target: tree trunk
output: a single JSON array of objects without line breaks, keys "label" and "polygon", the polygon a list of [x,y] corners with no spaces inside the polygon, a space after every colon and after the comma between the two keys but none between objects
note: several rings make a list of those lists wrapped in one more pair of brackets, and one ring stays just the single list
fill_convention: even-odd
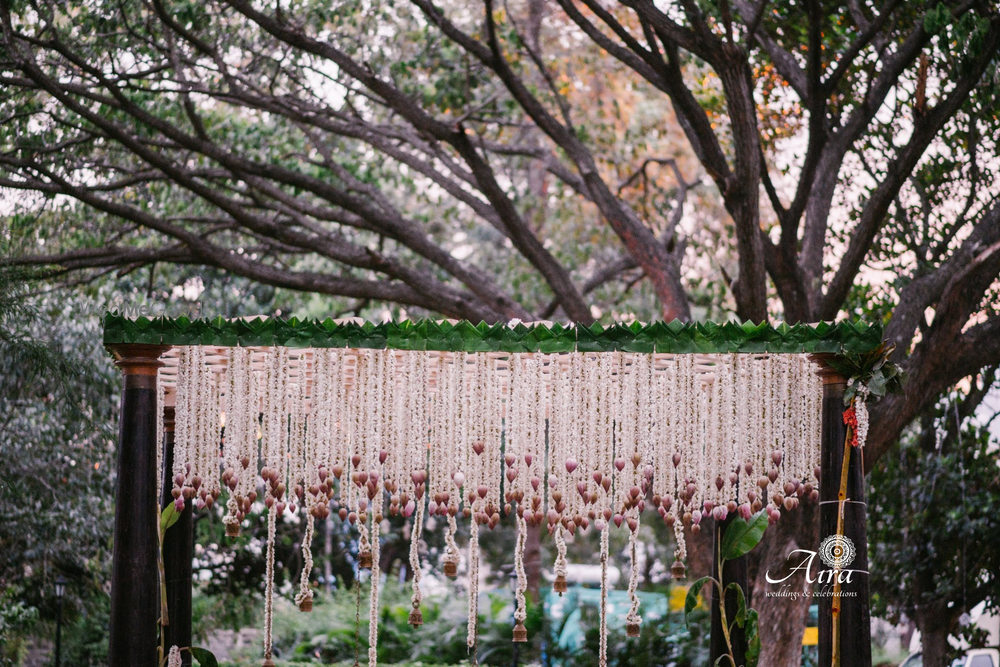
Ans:
[{"label": "tree trunk", "polygon": [[947,621],[952,617],[945,611],[934,606],[918,612],[916,622],[921,635],[921,649],[923,660],[923,667],[947,667],[947,661],[950,648],[948,640],[950,623]]},{"label": "tree trunk", "polygon": [[[761,646],[759,665],[770,667],[800,667],[803,635],[812,598],[802,592],[811,593],[811,586],[806,581],[805,573],[800,571],[779,584],[767,583],[766,576],[769,571],[772,579],[781,580],[807,556],[798,554],[789,560],[788,555],[796,549],[815,550],[818,542],[818,506],[805,500],[795,511],[784,514],[777,524],[769,527],[761,544],[750,555],[758,554],[751,564],[751,574],[753,607],[758,611]],[[774,595],[785,591],[798,593],[796,597]]]},{"label": "tree trunk", "polygon": [[527,585],[527,592],[533,601],[538,602],[540,587],[542,566],[541,559],[541,526],[527,526],[524,555],[524,563]]}]

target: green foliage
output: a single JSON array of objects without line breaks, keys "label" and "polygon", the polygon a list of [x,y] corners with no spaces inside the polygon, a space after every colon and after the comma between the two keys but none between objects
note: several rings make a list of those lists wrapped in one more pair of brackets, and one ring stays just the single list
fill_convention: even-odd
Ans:
[{"label": "green foliage", "polygon": [[22,586],[22,599],[27,605],[36,607],[44,618],[51,618],[55,609],[53,581],[61,573],[69,580],[65,602],[67,619],[83,612],[90,596],[103,594],[109,563],[114,477],[114,432],[117,421],[117,375],[99,341],[98,317],[75,316],[85,309],[85,299],[75,295],[28,296],[22,276],[0,265],[0,487],[0,587],[17,580]]},{"label": "green foliage", "polygon": [[190,647],[189,651],[194,659],[202,667],[219,667],[219,664],[214,654],[210,651],[201,647]]},{"label": "green foliage", "polygon": [[733,560],[744,555],[753,549],[763,539],[763,535],[768,526],[768,518],[765,512],[761,511],[753,515],[749,521],[745,520],[741,517],[737,517],[727,526],[722,543],[721,553],[724,560]]},{"label": "green foliage", "polygon": [[773,326],[769,323],[684,323],[680,321],[587,326],[554,324],[494,324],[433,320],[337,323],[333,319],[313,320],[270,318],[228,320],[220,316],[212,319],[128,317],[110,312],[104,318],[104,343],[109,344],[133,343],[183,345],[259,346],[385,348],[416,350],[535,352],[608,351],[679,353],[800,353],[804,352],[843,354],[846,361],[884,353],[881,325],[849,322]]},{"label": "green foliage", "polygon": [[868,480],[868,524],[870,570],[872,574],[873,614],[897,623],[904,615],[917,623],[923,633],[926,623],[957,638],[968,631],[958,619],[983,601],[988,609],[1000,609],[1000,550],[993,548],[1000,530],[1000,453],[987,428],[973,418],[964,422],[957,436],[945,428],[954,427],[959,408],[954,399],[942,402],[922,427],[909,429],[883,463],[870,473]]},{"label": "green foliage", "polygon": [[14,667],[19,664],[25,638],[37,621],[38,617],[38,610],[26,604],[18,599],[22,590],[14,585],[0,590],[0,667]]},{"label": "green foliage", "polygon": [[858,394],[859,384],[865,384],[872,399],[877,400],[889,393],[901,393],[905,377],[898,365],[889,360],[894,348],[883,342],[876,349],[861,353],[857,352],[846,353],[828,360],[831,367],[850,380],[844,395],[844,404],[849,405]]}]

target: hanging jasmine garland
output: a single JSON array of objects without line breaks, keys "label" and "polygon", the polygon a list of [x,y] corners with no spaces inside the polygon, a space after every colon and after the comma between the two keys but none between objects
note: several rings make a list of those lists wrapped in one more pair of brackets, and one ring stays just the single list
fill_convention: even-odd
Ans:
[{"label": "hanging jasmine garland", "polygon": [[[566,539],[594,528],[601,542],[601,666],[606,664],[609,532],[628,530],[629,606],[625,621],[629,636],[638,636],[642,620],[638,595],[641,521],[646,510],[653,509],[676,536],[673,578],[685,576],[686,531],[699,532],[706,515],[720,521],[735,513],[745,519],[762,510],[772,522],[818,494],[821,385],[807,356],[795,354],[654,354],[627,352],[487,353],[365,349],[231,348],[222,372],[214,372],[202,347],[181,347],[176,378],[176,433],[171,491],[179,510],[189,500],[209,509],[224,489],[226,534],[235,536],[260,494],[267,512],[268,532],[265,596],[264,665],[271,665],[275,524],[284,513],[304,513],[303,566],[295,600],[303,612],[312,609],[312,541],[316,522],[334,514],[357,532],[359,568],[370,569],[369,663],[375,665],[378,634],[380,536],[385,512],[409,520],[411,587],[410,624],[421,625],[422,534],[432,516],[445,526],[444,574],[455,578],[462,570],[468,577],[468,647],[475,660],[480,531],[494,529],[504,516],[512,515],[517,527],[514,641],[526,641],[524,546],[528,527],[544,525],[556,545],[553,589],[561,594],[567,587]],[[866,431],[865,384],[855,388],[852,429],[862,445]],[[467,552],[458,542],[460,520],[470,524]],[[220,402],[225,401],[225,434],[220,457]]]}]

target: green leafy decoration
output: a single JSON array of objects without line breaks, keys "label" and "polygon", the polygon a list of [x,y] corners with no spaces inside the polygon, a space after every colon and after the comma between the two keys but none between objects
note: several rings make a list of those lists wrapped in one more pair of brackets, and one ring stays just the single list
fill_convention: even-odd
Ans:
[{"label": "green leafy decoration", "polygon": [[866,352],[847,352],[827,360],[830,367],[851,380],[844,394],[844,404],[848,406],[858,393],[859,382],[867,386],[871,400],[877,400],[889,393],[901,393],[905,377],[899,367],[889,359],[895,348],[883,342],[876,348]]},{"label": "green leafy decoration", "polygon": [[161,511],[160,522],[160,530],[162,536],[166,531],[180,519],[181,513],[177,511],[174,504],[170,503]]},{"label": "green leafy decoration", "polygon": [[189,650],[192,656],[198,663],[202,667],[218,667],[219,663],[213,653],[207,649],[200,647],[190,647]]},{"label": "green leafy decoration", "polygon": [[745,667],[757,667],[758,662],[761,650],[761,641],[759,631],[759,619],[757,610],[749,609],[746,621],[746,630],[747,648],[745,660]]},{"label": "green leafy decoration", "polygon": [[848,322],[811,325],[712,323],[663,322],[584,326],[553,324],[478,324],[427,319],[401,322],[366,323],[272,318],[242,319],[133,318],[110,312],[104,317],[104,344],[118,344],[248,346],[282,345],[290,347],[399,349],[480,352],[540,352],[544,353],[621,351],[641,353],[819,353],[839,355],[870,353],[882,344],[882,326]]},{"label": "green leafy decoration", "polygon": [[685,600],[685,621],[688,622],[688,618],[691,613],[698,605],[698,596],[702,588],[707,582],[716,582],[711,576],[705,576],[692,583],[687,592]]},{"label": "green leafy decoration", "polygon": [[737,604],[738,606],[737,613],[733,621],[739,628],[743,628],[745,624],[747,613],[746,599],[743,591],[738,582],[732,582],[726,586],[726,595],[731,590],[735,591],[737,595]]},{"label": "green leafy decoration", "polygon": [[762,539],[768,524],[768,519],[764,511],[761,511],[751,517],[749,522],[739,516],[726,527],[721,548],[721,555],[724,560],[733,560],[744,555],[753,549]]}]

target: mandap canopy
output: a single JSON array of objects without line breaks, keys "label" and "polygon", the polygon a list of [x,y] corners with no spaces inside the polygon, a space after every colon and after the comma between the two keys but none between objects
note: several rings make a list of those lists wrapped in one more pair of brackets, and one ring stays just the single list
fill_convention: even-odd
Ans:
[{"label": "mandap canopy", "polygon": [[[543,526],[556,544],[555,591],[566,590],[565,541],[580,530],[600,533],[602,572],[607,571],[609,530],[629,530],[632,558],[639,522],[653,518],[672,526],[677,541],[672,576],[685,577],[685,532],[698,532],[709,515],[720,526],[737,518],[745,525],[773,523],[802,503],[828,502],[840,535],[852,503],[864,512],[857,479],[848,493],[850,457],[841,416],[845,378],[829,368],[838,359],[855,359],[881,351],[881,328],[848,323],[791,326],[663,323],[588,327],[545,323],[494,325],[433,321],[373,324],[359,321],[130,319],[108,314],[104,338],[126,373],[121,439],[156,450],[144,463],[170,491],[166,514],[178,515],[190,506],[222,512],[228,535],[237,535],[248,513],[267,512],[269,529],[263,662],[271,665],[274,523],[297,512],[305,515],[301,585],[296,599],[303,611],[311,610],[310,551],[314,520],[336,515],[358,533],[358,567],[371,569],[369,660],[375,665],[378,628],[379,535],[389,514],[412,520],[410,562],[413,574],[411,624],[421,623],[420,542],[426,519],[436,514],[446,533],[445,573],[454,577],[463,561],[468,577],[468,643],[475,659],[479,531],[492,529],[508,515],[517,525],[515,641],[525,640],[525,577],[522,559],[527,527]],[[174,405],[176,418],[169,469],[161,471],[164,407]],[[839,661],[840,586],[826,617],[831,657]],[[630,634],[638,634],[641,619],[635,566],[627,583],[631,602],[625,622]],[[132,498],[160,497],[159,490],[141,488],[152,476],[119,476]],[[867,427],[863,400],[858,402],[847,440],[863,440]],[[602,576],[600,664],[606,659],[606,586]],[[456,541],[458,522],[469,524],[469,540],[464,551]],[[864,592],[860,620],[867,625],[867,582]],[[113,608],[112,661],[115,665],[116,612]],[[154,415],[130,426],[144,407]],[[116,534],[116,580],[122,538]],[[155,618],[149,629],[155,645]]]}]

